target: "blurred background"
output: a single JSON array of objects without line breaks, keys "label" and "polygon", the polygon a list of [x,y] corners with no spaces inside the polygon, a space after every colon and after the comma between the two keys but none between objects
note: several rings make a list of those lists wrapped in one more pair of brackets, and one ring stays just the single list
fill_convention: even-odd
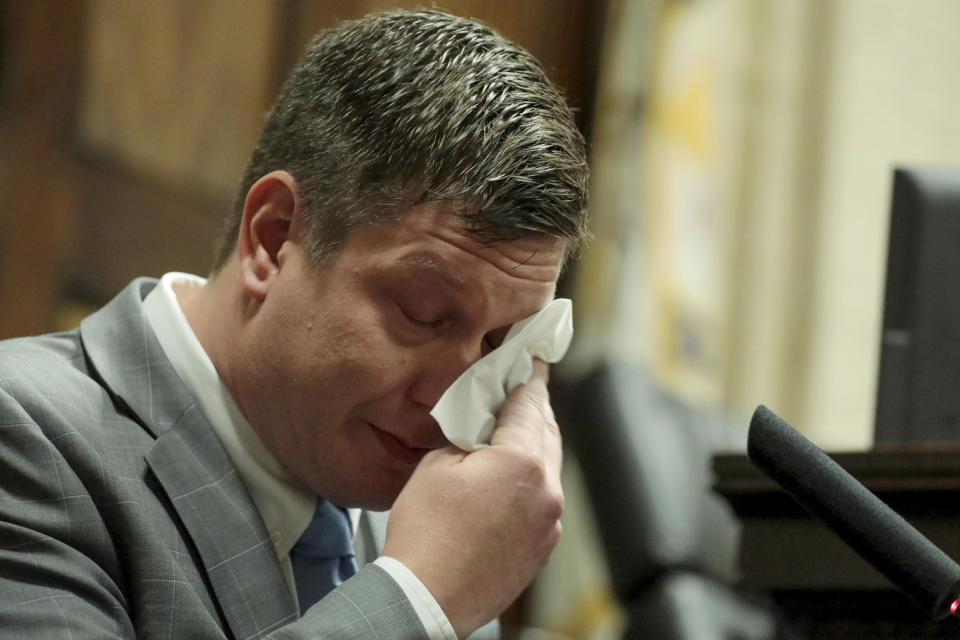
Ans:
[{"label": "blurred background", "polygon": [[[872,444],[892,172],[900,165],[960,165],[960,1],[943,0],[449,0],[435,6],[483,20],[534,52],[566,94],[591,145],[593,239],[564,285],[575,300],[577,334],[572,352],[555,374],[559,381],[577,381],[601,363],[625,363],[682,405],[738,426],[709,436],[711,450],[741,447],[747,416],[759,402],[769,405],[824,449],[863,450]],[[228,207],[263,117],[284,77],[315,30],[374,10],[423,2],[271,0],[72,0],[0,0],[0,338],[71,327],[137,276],[179,270],[205,274],[212,257],[211,237]],[[616,638],[624,620],[613,596],[574,451],[566,465],[568,501],[563,542],[542,579],[512,614],[514,621],[573,638]]]}]

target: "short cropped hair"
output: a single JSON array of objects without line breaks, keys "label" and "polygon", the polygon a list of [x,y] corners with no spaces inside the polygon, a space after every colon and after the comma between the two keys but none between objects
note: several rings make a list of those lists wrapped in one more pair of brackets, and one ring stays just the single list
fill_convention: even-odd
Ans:
[{"label": "short cropped hair", "polygon": [[407,206],[426,201],[449,201],[474,237],[492,244],[524,238],[558,237],[567,241],[568,254],[578,249],[586,235],[587,164],[584,140],[564,99],[533,55],[481,23],[436,11],[392,11],[342,23],[315,36],[303,57],[286,81],[269,115],[248,165],[221,238],[214,269],[220,269],[234,249],[248,191],[259,178],[278,168],[288,171],[299,184],[309,261],[314,265],[339,248],[353,227],[397,218]]}]

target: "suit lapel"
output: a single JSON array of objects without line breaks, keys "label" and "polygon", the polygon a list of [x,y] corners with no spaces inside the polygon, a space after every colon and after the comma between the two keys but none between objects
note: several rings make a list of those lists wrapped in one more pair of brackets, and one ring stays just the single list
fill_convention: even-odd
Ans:
[{"label": "suit lapel", "polygon": [[156,281],[137,279],[100,311],[83,321],[80,335],[92,364],[121,406],[125,406],[157,440],[145,457],[197,549],[230,629],[236,638],[254,638],[297,619],[297,612],[282,576],[274,550],[261,519],[233,465],[209,423],[163,353],[142,311],[142,301]]},{"label": "suit lapel", "polygon": [[256,637],[296,620],[298,615],[281,573],[274,548],[268,537],[262,521],[233,466],[212,429],[205,425],[205,420],[194,403],[181,420],[160,437],[147,456],[147,461],[193,539],[232,632],[238,638]]}]

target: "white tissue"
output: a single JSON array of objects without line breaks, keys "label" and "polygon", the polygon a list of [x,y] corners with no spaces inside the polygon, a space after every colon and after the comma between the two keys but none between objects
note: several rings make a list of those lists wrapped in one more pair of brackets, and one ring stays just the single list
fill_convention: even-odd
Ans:
[{"label": "white tissue", "polygon": [[572,304],[569,299],[561,298],[554,300],[537,313],[514,324],[500,346],[476,362],[454,381],[437,402],[431,412],[449,441],[464,451],[472,451],[488,446],[496,424],[496,415],[510,391],[529,380],[533,370],[532,358],[536,357],[548,363],[555,363],[562,359],[568,348],[573,334],[572,317]]}]

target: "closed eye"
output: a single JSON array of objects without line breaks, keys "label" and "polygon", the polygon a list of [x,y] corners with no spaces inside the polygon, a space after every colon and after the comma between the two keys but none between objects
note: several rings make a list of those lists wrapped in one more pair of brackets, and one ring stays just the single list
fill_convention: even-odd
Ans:
[{"label": "closed eye", "polygon": [[409,310],[402,305],[397,305],[406,320],[420,328],[433,329],[440,328],[444,321],[442,318],[433,319],[426,315],[421,316],[416,312]]}]

